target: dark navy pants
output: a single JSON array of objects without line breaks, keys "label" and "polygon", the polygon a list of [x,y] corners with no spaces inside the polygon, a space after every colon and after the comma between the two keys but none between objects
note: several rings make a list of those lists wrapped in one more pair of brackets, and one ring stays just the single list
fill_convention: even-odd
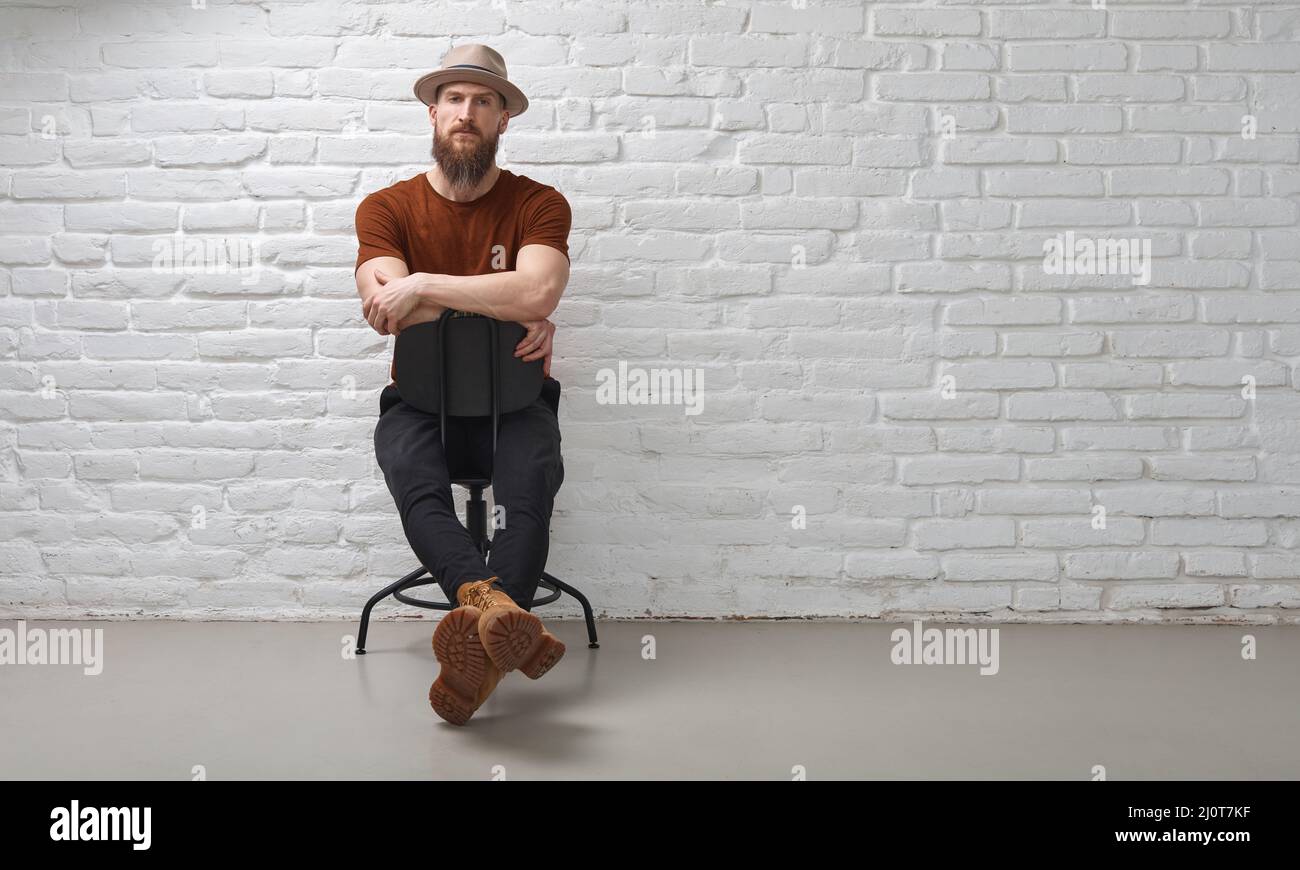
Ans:
[{"label": "dark navy pants", "polygon": [[[430,572],[454,606],[459,585],[496,575],[516,603],[525,607],[533,600],[549,553],[549,525],[555,497],[563,481],[564,473],[558,417],[559,382],[547,376],[540,396],[528,407],[500,416],[495,463],[493,463],[491,417],[447,417],[447,448],[444,456],[437,414],[428,414],[403,401],[396,384],[389,384],[380,394],[380,415],[374,434],[376,457],[399,512],[406,538],[420,563]],[[468,531],[455,514],[451,477],[487,476],[491,469],[493,510],[487,517],[492,544],[487,563],[480,555]]]}]

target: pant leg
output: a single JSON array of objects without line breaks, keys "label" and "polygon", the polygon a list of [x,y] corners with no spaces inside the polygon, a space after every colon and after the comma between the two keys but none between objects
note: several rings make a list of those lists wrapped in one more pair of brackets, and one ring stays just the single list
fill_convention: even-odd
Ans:
[{"label": "pant leg", "polygon": [[[491,572],[501,578],[502,586],[519,606],[527,606],[534,598],[549,552],[550,522],[554,501],[564,477],[560,430],[553,396],[545,393],[527,408],[501,416],[493,472],[494,521],[505,523],[503,528],[495,528],[488,560]],[[491,455],[490,421],[486,429],[487,453]]]},{"label": "pant leg", "polygon": [[[374,433],[376,457],[399,512],[405,534],[416,557],[438,582],[450,602],[456,604],[456,592],[461,584],[486,578],[492,575],[469,532],[456,515],[449,474],[441,440],[438,417],[424,412],[402,401],[396,387],[389,384],[381,394],[381,414]],[[465,435],[457,426],[458,419],[448,418],[448,448]]]}]

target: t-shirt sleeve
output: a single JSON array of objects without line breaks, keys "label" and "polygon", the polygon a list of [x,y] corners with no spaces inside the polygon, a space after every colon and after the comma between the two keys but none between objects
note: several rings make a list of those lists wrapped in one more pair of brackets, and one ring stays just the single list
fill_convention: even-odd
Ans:
[{"label": "t-shirt sleeve", "polygon": [[403,249],[399,223],[390,206],[381,197],[371,194],[362,200],[356,211],[354,223],[358,242],[358,252],[354,272],[366,261],[379,256],[391,256],[407,261],[407,255]]},{"label": "t-shirt sleeve", "polygon": [[568,238],[572,223],[571,208],[565,197],[557,190],[549,189],[525,210],[523,231],[520,247],[532,244],[543,244],[556,248],[569,260],[568,245]]}]

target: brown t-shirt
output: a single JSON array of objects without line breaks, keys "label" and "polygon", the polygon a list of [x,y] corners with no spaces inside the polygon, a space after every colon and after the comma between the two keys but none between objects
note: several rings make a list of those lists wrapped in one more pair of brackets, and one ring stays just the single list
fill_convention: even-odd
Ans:
[{"label": "brown t-shirt", "polygon": [[[467,202],[450,201],[434,190],[424,172],[367,195],[356,209],[355,226],[359,248],[355,269],[374,257],[389,256],[404,260],[409,271],[456,275],[479,275],[515,269],[518,250],[528,244],[547,244],[569,257],[567,241],[572,221],[570,205],[557,189],[502,168],[494,185],[485,195]],[[390,366],[390,378],[395,381],[395,365]]]}]

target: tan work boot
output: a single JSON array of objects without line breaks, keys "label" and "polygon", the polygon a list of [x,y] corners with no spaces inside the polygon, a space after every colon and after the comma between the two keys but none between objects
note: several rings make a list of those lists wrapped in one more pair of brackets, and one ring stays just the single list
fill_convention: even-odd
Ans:
[{"label": "tan work boot", "polygon": [[518,606],[500,586],[499,578],[495,576],[483,580],[464,584],[457,590],[458,604],[475,606],[482,611],[479,626],[479,637],[488,656],[503,673],[517,668],[531,679],[538,679],[555,665],[565,653],[565,645],[553,634],[546,630],[537,616]]},{"label": "tan work boot", "polygon": [[451,611],[440,620],[434,632],[432,642],[435,657],[443,667],[429,691],[430,704],[438,715],[455,725],[464,725],[491,694],[504,675],[487,654],[479,639],[479,625],[482,614],[478,607],[462,606]]}]

